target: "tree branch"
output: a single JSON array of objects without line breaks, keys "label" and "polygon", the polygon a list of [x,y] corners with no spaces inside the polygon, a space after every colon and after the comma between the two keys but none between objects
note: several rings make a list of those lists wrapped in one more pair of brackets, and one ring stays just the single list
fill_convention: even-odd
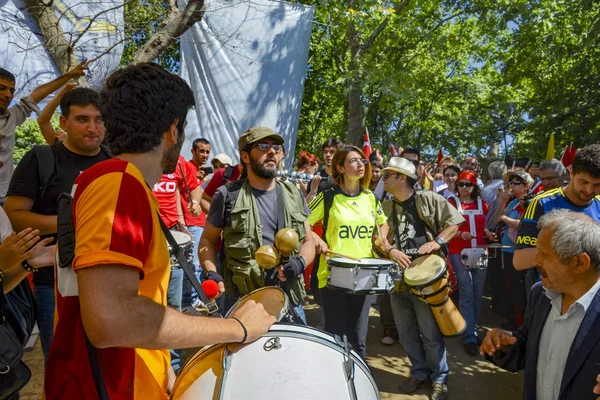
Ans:
[{"label": "tree branch", "polygon": [[138,51],[133,57],[132,64],[144,62],[150,62],[154,60],[167,48],[173,44],[176,40],[180,36],[197,22],[201,20],[204,14],[205,10],[204,0],[189,0],[183,12],[175,14],[169,12],[169,15],[160,28]]}]

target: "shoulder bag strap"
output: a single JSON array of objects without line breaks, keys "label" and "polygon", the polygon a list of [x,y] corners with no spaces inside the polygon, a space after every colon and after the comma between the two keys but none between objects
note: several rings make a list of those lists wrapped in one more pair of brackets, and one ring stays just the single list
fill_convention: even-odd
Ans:
[{"label": "shoulder bag strap", "polygon": [[222,183],[223,185],[227,183],[230,179],[233,173],[235,166],[228,166],[225,171],[223,177]]},{"label": "shoulder bag strap", "polygon": [[96,347],[89,341],[87,334],[84,328],[84,333],[88,355],[89,360],[92,374],[98,396],[100,400],[110,400],[108,395],[99,361],[98,354]]},{"label": "shoulder bag strap", "polygon": [[157,213],[162,230],[173,252],[187,277],[198,294],[200,299],[205,305],[210,316],[213,317],[221,317],[214,301],[210,301],[206,295],[191,266],[188,262],[186,257],[183,254],[179,245],[169,230],[166,226],[158,213]]}]

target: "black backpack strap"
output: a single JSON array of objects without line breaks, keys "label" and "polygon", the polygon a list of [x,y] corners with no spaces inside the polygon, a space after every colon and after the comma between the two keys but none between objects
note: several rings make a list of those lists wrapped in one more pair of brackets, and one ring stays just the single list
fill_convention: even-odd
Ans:
[{"label": "black backpack strap", "polygon": [[56,160],[54,151],[50,145],[37,145],[32,148],[36,156],[38,164],[39,192],[38,196],[34,203],[32,210],[33,211],[37,210],[39,204],[45,193],[51,178],[54,174],[56,169]]},{"label": "black backpack strap", "polygon": [[283,189],[282,187],[283,183],[276,181],[276,187],[277,207],[277,211],[276,234],[281,229],[285,228],[285,204],[283,196]]},{"label": "black backpack strap", "polygon": [[337,194],[336,188],[340,188],[337,186],[333,186],[335,187],[323,192],[324,206],[324,212],[322,228],[323,231],[322,238],[327,243],[326,236],[329,219],[329,215],[333,202],[335,194]]},{"label": "black backpack strap", "polygon": [[110,159],[114,157],[111,152],[109,148],[105,145],[101,144],[100,147],[101,151],[105,154],[108,159]]},{"label": "black backpack strap", "polygon": [[198,294],[200,299],[205,305],[210,316],[213,317],[220,317],[216,303],[209,300],[195,274],[194,270],[182,252],[177,242],[163,221],[159,214],[157,214],[163,232],[173,252],[187,277]]},{"label": "black backpack strap", "polygon": [[99,361],[97,348],[90,342],[84,328],[84,333],[88,355],[89,360],[92,374],[99,400],[110,400],[108,395]]},{"label": "black backpack strap", "polygon": [[222,181],[222,185],[224,185],[229,182],[230,179],[233,173],[235,166],[229,166],[227,167],[226,168],[225,173],[224,173]]},{"label": "black backpack strap", "polygon": [[241,179],[234,182],[229,183],[225,185],[226,189],[226,195],[224,201],[224,218],[225,226],[229,225],[230,221],[231,213],[235,205],[237,198],[245,179]]}]

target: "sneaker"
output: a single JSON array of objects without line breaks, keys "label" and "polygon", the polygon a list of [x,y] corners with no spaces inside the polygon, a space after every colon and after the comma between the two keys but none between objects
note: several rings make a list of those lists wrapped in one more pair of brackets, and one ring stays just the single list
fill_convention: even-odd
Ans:
[{"label": "sneaker", "polygon": [[381,340],[381,343],[385,345],[392,345],[398,340],[398,336],[396,328],[384,328],[384,331],[383,336]]},{"label": "sneaker", "polygon": [[432,392],[431,396],[431,400],[446,400],[448,396],[447,391],[447,384],[445,383],[434,383]]},{"label": "sneaker", "polygon": [[429,378],[422,380],[417,379],[412,376],[410,378],[400,383],[399,388],[403,392],[408,394],[417,391],[418,389],[425,388],[431,386],[431,382]]},{"label": "sneaker", "polygon": [[478,347],[476,343],[464,343],[463,347],[466,353],[471,356],[476,356],[478,353]]}]

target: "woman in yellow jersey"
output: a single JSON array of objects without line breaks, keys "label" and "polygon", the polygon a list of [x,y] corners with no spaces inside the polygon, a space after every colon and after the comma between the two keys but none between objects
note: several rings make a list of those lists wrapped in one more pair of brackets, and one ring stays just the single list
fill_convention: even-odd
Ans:
[{"label": "woman in yellow jersey", "polygon": [[[375,229],[375,217],[381,226],[381,234],[385,238],[388,230],[387,223],[379,202],[368,188],[371,175],[371,167],[363,152],[357,147],[350,145],[344,145],[337,150],[332,161],[332,170],[335,186],[329,191],[321,192],[308,204],[311,211],[309,221],[312,226],[323,219],[324,241],[315,234],[317,250],[321,255],[318,273],[318,283],[324,314],[326,331],[341,336],[345,334],[356,351],[364,358],[365,354],[369,312],[371,296],[352,294],[326,287],[329,274],[325,254],[328,250],[355,258],[372,258],[373,236]],[[326,202],[329,209],[327,222],[325,224]]]}]

